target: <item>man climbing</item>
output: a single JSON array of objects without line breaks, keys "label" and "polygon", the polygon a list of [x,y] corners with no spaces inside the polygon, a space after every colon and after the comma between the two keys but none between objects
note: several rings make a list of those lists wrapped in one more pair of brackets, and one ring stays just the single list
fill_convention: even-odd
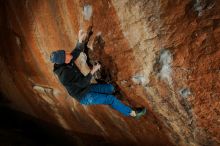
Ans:
[{"label": "man climbing", "polygon": [[113,94],[115,90],[113,85],[109,84],[91,84],[90,82],[94,73],[100,69],[102,65],[98,64],[94,65],[90,72],[85,76],[81,73],[79,69],[76,65],[74,61],[77,59],[81,52],[83,52],[87,46],[88,41],[90,37],[92,34],[92,29],[88,29],[90,30],[86,33],[82,31],[79,31],[79,34],[78,39],[79,39],[75,48],[72,52],[66,52],[65,50],[61,50],[53,51],[50,56],[50,59],[53,64],[54,62],[54,70],[53,70],[58,77],[60,81],[64,86],[67,90],[69,94],[79,102],[82,104],[86,105],[90,105],[101,104],[108,105],[112,108],[118,111],[124,115],[127,116],[131,116],[136,118],[137,119],[144,115],[146,113],[146,109],[144,108],[140,108],[136,110],[132,110],[130,107],[125,105],[114,96],[111,94]]}]

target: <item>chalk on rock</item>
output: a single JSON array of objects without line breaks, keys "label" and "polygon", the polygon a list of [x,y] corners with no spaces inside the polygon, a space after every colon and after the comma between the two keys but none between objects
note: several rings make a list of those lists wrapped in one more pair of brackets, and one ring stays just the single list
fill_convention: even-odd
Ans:
[{"label": "chalk on rock", "polygon": [[171,74],[172,70],[171,66],[172,60],[172,55],[169,50],[164,49],[164,50],[161,51],[159,62],[161,66],[161,69],[159,75],[161,78],[161,79],[171,81]]},{"label": "chalk on rock", "polygon": [[101,36],[102,34],[103,33],[99,31],[96,35],[97,36]]},{"label": "chalk on rock", "polygon": [[90,19],[92,15],[92,6],[90,5],[85,5],[83,9],[83,15],[85,20],[90,20]]},{"label": "chalk on rock", "polygon": [[185,98],[191,95],[191,93],[190,89],[186,88],[182,88],[182,90],[181,88],[179,92],[181,96]]},{"label": "chalk on rock", "polygon": [[140,74],[137,74],[132,77],[132,81],[136,84],[144,86],[146,85],[146,79],[144,75]]}]

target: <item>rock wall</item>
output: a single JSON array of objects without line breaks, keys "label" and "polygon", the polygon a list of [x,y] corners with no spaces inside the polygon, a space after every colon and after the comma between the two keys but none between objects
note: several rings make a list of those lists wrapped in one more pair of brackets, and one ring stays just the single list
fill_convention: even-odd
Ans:
[{"label": "rock wall", "polygon": [[141,96],[146,99],[152,109],[172,132],[169,133],[174,142],[179,145],[219,145],[219,132],[217,132],[219,120],[219,71],[220,65],[219,38],[219,14],[220,10],[218,5],[219,1],[208,1],[204,0],[192,1],[165,1],[161,0],[155,1],[137,1],[114,1],[114,5],[120,19],[124,35],[129,41],[130,46],[133,48],[137,63],[141,66],[139,73],[145,82],[140,82],[143,89],[148,96]]},{"label": "rock wall", "polygon": [[[16,109],[53,123],[71,131],[101,136],[108,142],[115,144],[147,145],[220,145],[219,125],[220,101],[219,83],[220,55],[220,0],[188,0],[182,1],[160,0],[111,0],[96,1],[92,0],[62,0],[58,1],[46,0],[24,0],[18,1],[10,0],[6,1],[1,0],[1,14],[0,18],[1,30],[0,38],[1,42],[0,57],[0,66],[2,70],[0,74],[1,83],[0,87],[1,95],[6,97],[10,101],[8,105]],[[50,51],[61,49],[71,51],[74,47],[79,29],[85,29],[90,25],[94,25],[94,35],[91,40],[100,36],[104,42],[102,47],[98,48],[93,44],[93,51],[111,77],[111,81],[118,86],[123,94],[122,101],[134,107],[143,105],[149,109],[148,115],[137,121],[129,117],[125,117],[105,106],[97,106],[87,107],[79,104],[69,96],[52,71],[53,66],[49,61]],[[83,71],[88,72],[88,67],[84,66]]]}]

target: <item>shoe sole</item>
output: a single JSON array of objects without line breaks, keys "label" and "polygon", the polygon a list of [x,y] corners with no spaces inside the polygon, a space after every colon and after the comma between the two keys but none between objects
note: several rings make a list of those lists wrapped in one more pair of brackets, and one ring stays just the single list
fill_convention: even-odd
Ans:
[{"label": "shoe sole", "polygon": [[147,110],[145,109],[147,108],[144,109],[139,113],[136,115],[135,119],[139,119],[141,116],[145,115]]}]

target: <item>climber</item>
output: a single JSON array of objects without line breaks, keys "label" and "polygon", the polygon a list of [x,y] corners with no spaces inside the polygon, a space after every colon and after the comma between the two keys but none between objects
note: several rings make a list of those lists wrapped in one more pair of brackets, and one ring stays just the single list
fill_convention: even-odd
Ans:
[{"label": "climber", "polygon": [[94,65],[90,72],[85,76],[82,74],[74,62],[87,46],[88,41],[93,32],[91,28],[89,29],[88,29],[87,33],[80,30],[79,33],[78,37],[78,41],[75,48],[72,52],[66,52],[65,50],[61,50],[53,51],[50,56],[50,59],[53,64],[54,62],[54,70],[53,70],[58,77],[60,81],[64,86],[67,90],[69,94],[79,102],[82,104],[87,105],[103,104],[108,105],[112,108],[118,111],[124,115],[127,116],[131,116],[136,118],[137,119],[144,115],[146,113],[146,109],[145,108],[141,108],[134,110],[133,110],[129,107],[125,105],[119,100],[114,96],[111,94],[113,94],[115,90],[113,85],[109,84],[91,84],[90,82],[94,73],[98,71],[101,67],[101,65],[99,64]]}]

